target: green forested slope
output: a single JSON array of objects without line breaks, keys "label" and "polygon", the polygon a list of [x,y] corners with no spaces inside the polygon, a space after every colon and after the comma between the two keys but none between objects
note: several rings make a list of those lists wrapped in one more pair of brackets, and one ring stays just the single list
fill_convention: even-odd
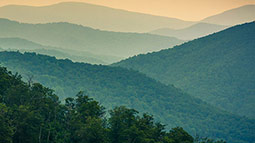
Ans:
[{"label": "green forested slope", "polygon": [[222,138],[228,141],[239,143],[242,142],[251,143],[254,141],[255,121],[246,118],[233,115],[215,108],[198,99],[192,97],[184,93],[180,90],[172,86],[166,86],[137,72],[117,67],[99,66],[81,63],[74,63],[68,60],[57,60],[53,57],[51,57],[29,53],[22,54],[15,52],[0,52],[0,59],[1,65],[7,66],[10,70],[20,72],[24,77],[25,81],[31,76],[34,82],[40,82],[44,84],[48,87],[53,88],[62,99],[74,95],[81,89],[104,105],[108,110],[116,106],[123,105],[128,107],[137,109],[143,113],[146,112],[155,116],[156,120],[169,125],[168,128],[172,127],[181,126],[193,135],[198,134],[201,136],[207,136],[217,138]]},{"label": "green forested slope", "polygon": [[[31,84],[31,82],[26,83],[21,80],[21,76],[17,74],[13,74],[5,68],[0,67],[0,142],[3,143],[85,143],[146,143],[150,142],[161,143],[183,142],[188,143],[205,143],[203,138],[194,138],[180,127],[173,128],[169,132],[164,130],[164,125],[155,121],[153,116],[147,114],[139,115],[135,109],[129,109],[123,106],[117,107],[108,112],[110,117],[106,118],[106,114],[105,108],[96,101],[80,92],[73,98],[66,98],[64,104],[61,104],[57,95],[55,95],[51,89],[45,87],[38,83]],[[222,141],[211,141],[211,139],[206,139],[206,143],[226,143]]]},{"label": "green forested slope", "polygon": [[192,41],[170,49],[143,55],[136,56],[116,64],[116,65],[137,70],[166,84],[172,84],[190,94],[214,105],[237,114],[250,117],[255,118],[255,55],[255,22],[251,22],[233,27],[215,34]]}]

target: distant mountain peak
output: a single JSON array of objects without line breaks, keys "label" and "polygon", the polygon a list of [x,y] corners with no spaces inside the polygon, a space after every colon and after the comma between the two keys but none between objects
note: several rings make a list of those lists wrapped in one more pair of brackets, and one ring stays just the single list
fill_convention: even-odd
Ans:
[{"label": "distant mountain peak", "polygon": [[203,22],[199,23],[198,23],[183,29],[174,29],[164,28],[154,30],[149,33],[165,36],[176,37],[183,40],[191,40],[208,35],[225,29],[227,26],[220,25],[207,23]]},{"label": "distant mountain peak", "polygon": [[228,10],[216,15],[211,16],[202,20],[204,22],[213,23],[213,24],[228,25],[232,26],[237,24],[241,24],[245,22],[249,22],[255,20],[255,5],[245,5],[240,7]]},{"label": "distant mountain peak", "polygon": [[177,29],[186,27],[191,25],[195,22],[184,21],[179,19],[153,15],[117,9],[92,4],[76,2],[65,2],[47,6],[36,7],[30,6],[24,6],[16,5],[0,7],[0,17],[15,20],[22,22],[29,23],[38,23],[61,22],[66,22],[78,24],[98,29],[120,32],[137,32],[142,33],[150,31],[158,28],[167,27]]}]

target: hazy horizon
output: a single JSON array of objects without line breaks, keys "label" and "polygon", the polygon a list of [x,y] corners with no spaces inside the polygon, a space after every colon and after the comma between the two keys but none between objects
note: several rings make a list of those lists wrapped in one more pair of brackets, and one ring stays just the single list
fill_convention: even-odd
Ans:
[{"label": "hazy horizon", "polygon": [[35,1],[29,0],[2,0],[0,3],[0,7],[13,4],[19,5],[40,6],[45,6],[63,2],[82,2],[109,7],[119,9],[143,13],[154,15],[169,17],[176,18],[189,21],[198,21],[210,16],[221,13],[228,10],[246,5],[255,5],[255,0],[223,0],[225,1],[219,0],[195,0],[191,1],[179,0],[159,0],[155,1],[151,0],[139,0],[139,3],[135,0],[130,0],[126,1],[122,0],[69,0],[43,0],[45,1],[39,0]]}]

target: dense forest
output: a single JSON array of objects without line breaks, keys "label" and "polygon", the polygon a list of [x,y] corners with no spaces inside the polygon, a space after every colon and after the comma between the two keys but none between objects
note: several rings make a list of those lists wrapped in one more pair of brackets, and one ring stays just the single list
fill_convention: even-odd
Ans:
[{"label": "dense forest", "polygon": [[215,34],[210,35],[175,47],[172,49],[163,50],[159,52],[155,52],[148,54],[136,56],[116,64],[116,65],[137,70],[145,74],[166,84],[173,84],[178,88],[213,105],[236,114],[253,118],[255,118],[255,109],[254,111],[255,103],[255,57],[255,22],[251,22],[233,27]]},{"label": "dense forest", "polygon": [[71,2],[59,2],[62,0],[38,0],[34,1],[24,0],[0,0],[0,143],[255,143],[255,5],[255,1],[249,0],[241,2],[228,1],[198,0],[194,1],[180,0],[173,3],[171,0],[109,0],[78,0],[68,0]]},{"label": "dense forest", "polygon": [[54,94],[53,90],[45,87],[38,83],[23,82],[20,75],[9,72],[6,68],[0,67],[0,142],[3,143],[185,143],[224,143],[224,141],[215,141],[205,138],[194,138],[180,127],[173,128],[169,132],[165,131],[165,126],[159,122],[155,122],[153,116],[147,114],[139,115],[138,111],[124,107],[125,106],[116,107],[108,112],[108,117],[106,117],[106,112],[104,107],[98,102],[80,92],[73,98],[66,98],[63,104],[60,103],[58,96]]},{"label": "dense forest", "polygon": [[18,72],[23,76],[23,80],[28,81],[31,83],[37,82],[41,83],[47,87],[54,89],[62,102],[69,97],[74,97],[74,95],[80,91],[84,91],[85,95],[89,95],[93,98],[98,101],[107,109],[113,109],[117,106],[124,106],[139,110],[141,115],[144,113],[148,113],[154,115],[155,120],[167,125],[166,129],[170,129],[179,126],[190,133],[193,137],[197,134],[203,137],[217,138],[225,140],[232,143],[250,143],[254,140],[255,124],[254,120],[252,120],[227,113],[216,108],[198,99],[194,98],[171,85],[167,86],[138,72],[118,67],[114,67],[98,65],[93,65],[82,63],[75,63],[67,59],[63,60],[57,60],[56,58],[43,55],[39,55],[34,53],[26,53],[22,54],[18,52],[0,52],[0,63],[9,69],[14,72]]}]

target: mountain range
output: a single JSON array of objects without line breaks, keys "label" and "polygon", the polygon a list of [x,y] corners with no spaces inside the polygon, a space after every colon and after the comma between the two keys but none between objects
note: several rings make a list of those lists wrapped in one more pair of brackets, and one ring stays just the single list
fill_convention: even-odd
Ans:
[{"label": "mountain range", "polygon": [[183,28],[179,29],[167,28],[159,28],[154,30],[148,33],[150,33],[166,36],[175,37],[184,40],[191,40],[211,34],[218,32],[227,28],[228,27],[247,22],[254,21],[255,19],[255,5],[248,5],[244,6],[225,11],[225,12],[215,15],[206,18],[188,27]]},{"label": "mountain range", "polygon": [[253,109],[255,106],[255,72],[255,55],[255,22],[251,22],[233,27],[217,33],[198,39],[186,43],[176,47],[158,52],[136,56],[120,62],[114,65],[139,71],[166,84],[173,84],[178,88],[213,105],[236,114],[247,116],[251,118],[255,118],[255,113]]},{"label": "mountain range", "polygon": [[209,17],[202,20],[202,22],[210,23],[215,24],[223,25],[227,25],[231,26],[244,23],[246,22],[253,21],[255,20],[255,5],[247,5],[240,7],[226,11],[222,13],[212,16]]},{"label": "mountain range", "polygon": [[31,6],[11,5],[5,6],[0,8],[0,17],[18,21],[26,23],[40,23],[63,22],[67,22],[77,24],[79,24],[97,29],[112,31],[121,32],[146,32],[163,27],[174,28],[183,28],[192,25],[194,22],[185,21],[173,18],[164,17],[145,14],[127,11],[101,6],[91,4],[74,2],[65,2],[48,6],[36,7]]},{"label": "mountain range", "polygon": [[54,89],[61,99],[68,97],[72,97],[81,90],[91,97],[97,100],[109,110],[116,106],[125,106],[137,109],[143,113],[153,114],[156,120],[168,125],[168,129],[172,127],[181,126],[193,135],[198,135],[205,137],[221,138],[233,143],[250,143],[254,141],[255,121],[244,117],[240,117],[218,109],[202,101],[187,94],[171,85],[167,86],[138,72],[118,67],[103,66],[80,63],[74,63],[69,60],[58,60],[54,57],[45,56],[32,53],[26,53],[22,54],[18,52],[0,52],[0,60],[1,66],[5,66],[11,71],[20,73],[24,77],[23,81],[28,79],[31,83],[39,82]]},{"label": "mountain range", "polygon": [[[137,109],[142,113],[147,113],[153,115],[157,121],[164,123],[167,129],[179,126],[183,128],[193,136],[206,137],[225,140],[231,143],[254,143],[255,137],[255,114],[254,110],[255,104],[255,37],[255,21],[255,5],[248,5],[226,11],[199,21],[188,21],[172,18],[139,13],[79,2],[65,2],[53,5],[37,7],[31,6],[11,5],[0,7],[0,69],[6,73],[2,77],[5,86],[9,85],[7,80],[8,74],[20,80],[21,76],[9,72],[1,66],[7,67],[12,72],[21,74],[24,80],[29,82],[27,88],[29,88],[31,83],[41,83],[46,86],[53,96],[53,88],[63,104],[65,98],[73,97],[80,91],[100,102],[108,110],[120,106]],[[13,86],[12,91],[6,90],[7,95],[21,95],[21,92],[17,94]],[[2,124],[6,115],[0,113]],[[48,142],[50,133],[45,132],[46,137]],[[0,97],[1,102],[6,100]],[[20,106],[13,105],[14,109]],[[1,108],[6,106],[1,104]]]},{"label": "mountain range", "polygon": [[204,23],[200,23],[193,25],[189,27],[182,29],[175,29],[163,28],[154,30],[148,33],[150,33],[164,36],[175,37],[179,39],[186,40],[192,40],[201,37],[206,36],[213,33],[218,32],[228,27],[226,26],[219,25]]},{"label": "mountain range", "polygon": [[68,58],[72,60],[73,61],[89,63],[96,64],[109,64],[115,62],[113,61],[118,61],[122,59],[119,57],[109,56],[105,56],[95,55],[88,52],[84,52],[72,50],[65,49],[57,47],[45,46],[34,42],[19,38],[0,38],[0,47],[3,49],[0,49],[2,51],[11,51],[30,52],[34,52],[42,54],[54,56],[58,58],[59,59],[63,59]]},{"label": "mountain range", "polygon": [[[70,54],[75,55],[78,53],[86,52],[91,54],[111,57],[119,57],[117,59],[128,57],[142,53],[146,53],[152,51],[157,51],[163,49],[169,48],[181,43],[184,41],[174,38],[149,34],[127,33],[104,31],[98,30],[87,27],[82,26],[68,23],[60,23],[38,24],[30,24],[20,23],[12,21],[5,19],[0,19],[0,38],[19,38],[28,40],[39,44],[54,47],[56,51],[58,47],[62,49],[66,49],[70,51]],[[100,59],[100,56],[94,57],[104,62],[104,58]]]},{"label": "mountain range", "polygon": [[179,19],[166,17],[157,16],[128,11],[117,9],[96,5],[84,3],[74,2],[62,2],[64,3],[53,4],[53,5],[37,7],[31,6],[13,5],[9,5],[0,7],[0,18],[4,18],[21,22],[26,23],[31,23],[35,24],[42,23],[47,23],[66,22],[71,23],[102,30],[120,32],[150,33],[166,36],[175,37],[184,40],[191,40],[217,32],[231,26],[255,20],[255,17],[253,13],[255,13],[255,5],[248,5],[240,7],[225,11],[216,15],[210,16],[200,21],[190,22],[192,21],[184,21]]},{"label": "mountain range", "polygon": [[146,14],[128,11],[117,9],[96,5],[84,3],[72,2],[64,2],[47,6],[35,7],[31,6],[13,5],[9,5],[0,7],[0,17],[25,23],[35,23],[33,24],[41,23],[64,22],[72,23],[90,27],[103,30],[121,32],[149,32],[158,29],[164,28],[177,30],[178,29],[183,29],[198,23],[206,23],[219,25],[230,26],[243,23],[250,21],[255,20],[255,5],[248,5],[224,11],[224,12],[208,17],[200,21],[186,21],[174,18],[150,15]]}]

